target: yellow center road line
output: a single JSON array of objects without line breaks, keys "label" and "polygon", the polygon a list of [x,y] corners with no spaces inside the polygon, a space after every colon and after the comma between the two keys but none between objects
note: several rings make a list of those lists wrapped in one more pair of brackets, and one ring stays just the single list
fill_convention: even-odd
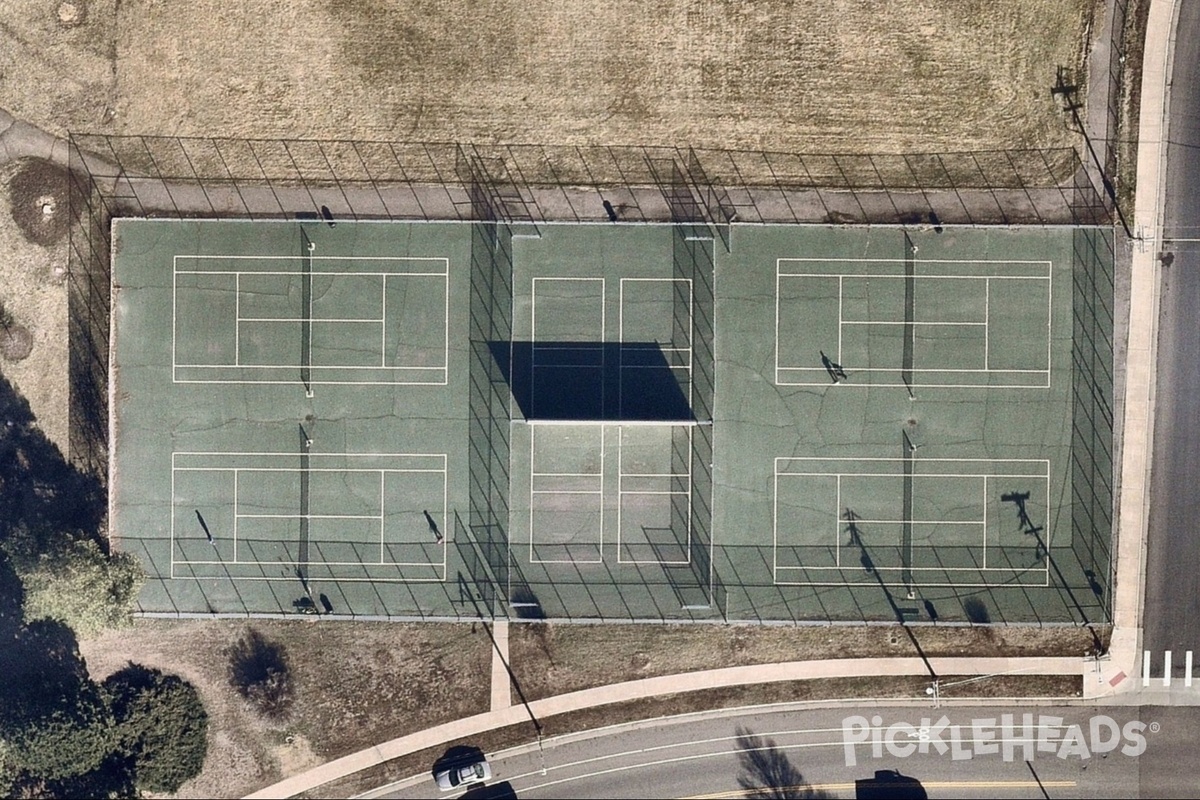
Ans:
[{"label": "yellow center road line", "polygon": [[[999,789],[1054,788],[1072,788],[1077,786],[1077,781],[1049,781],[1020,780],[1016,781],[922,781],[921,786],[927,789]],[[808,784],[786,787],[776,787],[782,791],[794,790],[799,791],[809,790],[818,791],[852,791],[857,787],[854,782],[844,783]],[[761,789],[748,789],[735,791],[689,796],[685,800],[722,800],[728,798],[747,798],[758,795]]]}]

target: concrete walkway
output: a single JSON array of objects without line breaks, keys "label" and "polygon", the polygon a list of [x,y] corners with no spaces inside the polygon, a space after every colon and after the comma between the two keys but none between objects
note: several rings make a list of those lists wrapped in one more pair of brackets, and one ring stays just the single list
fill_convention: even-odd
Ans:
[{"label": "concrete walkway", "polygon": [[1158,310],[1161,265],[1157,257],[1164,198],[1167,104],[1177,0],[1151,0],[1142,77],[1136,196],[1133,223],[1139,241],[1134,242],[1126,374],[1120,495],[1118,499],[1114,627],[1108,662],[1103,669],[1108,688],[1100,696],[1135,690],[1141,670],[1141,619],[1144,596],[1149,479],[1151,470]]},{"label": "concrete walkway", "polygon": [[[929,675],[925,662],[915,658],[833,659],[735,667],[659,677],[583,690],[531,702],[530,710],[540,720],[570,711],[688,691],[808,679],[856,677]],[[529,712],[520,704],[448,723],[392,740],[335,760],[255,792],[250,798],[288,797],[362,770],[425,748],[438,746],[505,726],[530,722]],[[1091,662],[1077,657],[1061,658],[932,658],[929,662],[937,675],[989,675],[1012,674],[1082,675],[1091,668]]]}]

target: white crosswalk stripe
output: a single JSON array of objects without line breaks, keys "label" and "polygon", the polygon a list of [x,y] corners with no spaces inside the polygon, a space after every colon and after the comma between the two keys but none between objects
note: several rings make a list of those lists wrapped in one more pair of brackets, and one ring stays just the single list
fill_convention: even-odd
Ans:
[{"label": "white crosswalk stripe", "polygon": [[[1152,673],[1152,651],[1144,650],[1143,655],[1141,683],[1143,687],[1157,686],[1172,687],[1173,671],[1173,653],[1169,650],[1163,651],[1161,677]],[[1183,687],[1188,688],[1193,687],[1193,675],[1194,655],[1192,649],[1184,652]]]}]

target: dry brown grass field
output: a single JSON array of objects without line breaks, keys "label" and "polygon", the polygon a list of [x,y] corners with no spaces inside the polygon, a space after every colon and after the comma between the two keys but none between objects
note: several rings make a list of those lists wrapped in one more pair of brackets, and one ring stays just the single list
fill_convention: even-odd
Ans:
[{"label": "dry brown grass field", "polygon": [[994,149],[1075,144],[1050,93],[1056,65],[1081,68],[1099,0],[829,0],[819,3],[706,0],[497,0],[493,2],[349,0],[315,3],[304,0],[73,0],[87,12],[69,27],[60,21],[54,0],[8,0],[0,37],[0,107],[60,133],[68,129],[133,134],[309,137],[598,144],[677,144],[805,152],[897,152]]},{"label": "dry brown grass field", "polygon": [[[139,620],[131,630],[115,631],[79,644],[93,678],[100,680],[132,661],[180,675],[198,688],[210,719],[209,748],[203,772],[180,788],[180,797],[237,797],[329,759],[399,735],[466,716],[488,706],[491,656],[491,643],[481,626],[366,623],[348,625],[307,620],[295,621],[183,621]],[[270,723],[248,706],[229,684],[227,650],[249,626],[285,648],[294,677],[295,699],[292,715],[280,723]]]}]

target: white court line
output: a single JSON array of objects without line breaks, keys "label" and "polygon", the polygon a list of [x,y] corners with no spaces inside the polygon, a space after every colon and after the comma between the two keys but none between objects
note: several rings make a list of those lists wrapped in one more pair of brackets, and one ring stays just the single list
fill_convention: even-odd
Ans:
[{"label": "white court line", "polygon": [[[1033,463],[1044,464],[1048,463],[1050,459],[1018,458],[961,458],[939,457],[937,458],[920,458],[919,463],[934,462],[989,463]],[[880,461],[904,462],[904,457],[865,457],[861,458],[841,457],[806,456],[776,456],[774,459],[776,463],[780,461],[842,461],[847,462]]]},{"label": "white court line", "polygon": [[1150,676],[1151,654],[1149,650],[1144,650],[1143,654],[1142,677],[1142,686],[1147,688],[1150,684]]},{"label": "white court line", "polygon": [[[800,570],[808,572],[841,570],[841,477],[883,477],[902,479],[904,474],[895,472],[879,473],[795,472],[779,471],[780,461],[852,461],[856,462],[869,461],[903,464],[904,458],[880,457],[859,459],[841,458],[812,458],[780,456],[774,458],[773,535],[773,574],[776,585],[853,586],[860,584],[851,581],[822,583],[801,581],[781,582],[778,577],[781,571]],[[837,534],[835,541],[835,566],[779,565],[779,480],[781,476],[835,478],[836,494],[836,511],[834,515]],[[984,488],[981,520],[948,521],[936,520],[912,520],[913,525],[980,525],[985,556],[984,567],[875,567],[880,571],[902,571],[947,573],[960,572],[978,573],[1033,574],[1042,573],[1045,577],[1044,586],[1050,586],[1049,558],[1047,553],[1043,567],[1020,569],[1009,567],[986,567],[987,519],[988,501],[987,484],[988,478],[1044,480],[1046,488],[1045,507],[1048,516],[1043,525],[1045,547],[1048,553],[1050,546],[1050,465],[1048,459],[921,459],[920,463],[939,461],[961,463],[1018,463],[1039,464],[1044,468],[1040,474],[954,473],[914,473],[913,478],[949,477],[982,479]],[[904,520],[856,519],[854,523],[871,524],[904,524]],[[921,584],[925,586],[955,586],[960,584]],[[1031,587],[1036,584],[1020,584]]]},{"label": "white court line", "polygon": [[[876,566],[872,568],[881,572],[902,572],[906,571],[940,573],[960,572],[973,573],[1034,574],[1046,573],[1047,568],[1037,567],[1022,568],[1014,567],[993,567],[989,568],[975,567],[932,567],[914,566],[910,567],[900,566]],[[786,565],[778,567],[778,571],[835,572],[842,571],[845,567],[833,566]],[[853,582],[847,582],[846,585],[858,585]],[[1032,584],[1022,584],[1027,586]]]},{"label": "white court line", "polygon": [[[402,278],[407,277],[434,277],[441,278],[446,277],[446,272],[406,272],[402,273],[386,272],[362,271],[351,272],[314,270],[309,274],[313,277],[339,277],[343,278],[364,277]],[[247,276],[270,276],[301,277],[302,273],[284,270],[274,271],[249,271],[227,270],[198,271],[178,270],[177,275],[224,275]]]},{"label": "white court line", "polygon": [[[694,450],[693,429],[688,427],[688,473],[643,474],[623,473],[623,429],[618,428],[618,488],[616,534],[617,562],[631,564],[682,565],[691,563],[691,553],[693,521],[693,510],[692,491],[694,487],[692,473],[691,454]],[[669,561],[630,559],[622,559],[622,528],[621,524],[623,509],[622,498],[626,495],[687,495],[687,536],[686,561]],[[623,489],[624,479],[636,477],[687,478],[687,489],[674,491],[628,490]]]},{"label": "white court line", "polygon": [[[844,300],[844,276],[838,275],[838,319],[837,342],[837,360],[839,364],[842,362],[843,340]],[[779,335],[777,326],[776,334],[777,352],[783,348],[779,348]]]},{"label": "white court line", "polygon": [[[624,325],[624,312],[625,282],[635,282],[686,283],[688,298],[687,338],[688,343],[687,347],[662,347],[661,343],[657,343],[661,352],[687,352],[687,364],[683,367],[688,370],[688,405],[690,409],[693,404],[692,392],[693,374],[692,368],[694,344],[692,334],[694,326],[694,290],[692,278],[627,278],[621,277],[619,284],[618,315],[618,342],[625,342]],[[658,368],[652,365],[633,365],[628,367],[623,363],[624,353],[623,349],[618,349],[618,399],[623,398],[623,370],[627,368]],[[674,303],[674,288],[672,288],[672,306]],[[672,317],[672,327],[675,322]]]},{"label": "white court line", "polygon": [[[1050,369],[993,369],[971,368],[913,368],[912,373],[945,373],[1008,374],[1023,374],[1046,375],[1050,373]],[[821,373],[825,374],[825,369],[818,367],[782,367],[780,371],[791,371]],[[909,371],[900,368],[875,367],[870,369],[870,372],[889,373],[905,372]],[[934,388],[950,386],[949,384],[929,384],[929,388]],[[991,388],[992,384],[975,384],[976,387]],[[886,384],[872,383],[860,385],[869,386],[881,386]]]},{"label": "white court line", "polygon": [[[350,324],[356,323],[361,324],[381,324],[386,321],[382,319],[366,318],[318,318],[314,317],[309,319],[290,317],[239,317],[238,322],[309,322],[313,324],[327,323]],[[184,366],[203,366],[201,365],[180,365]]]},{"label": "white court line", "polygon": [[[360,515],[350,514],[301,514],[297,513],[293,514],[279,513],[275,514],[255,513],[235,513],[235,518],[240,519],[298,519],[302,518],[309,519],[368,519],[375,520],[380,518],[379,514]],[[251,472],[255,470],[245,470]]]},{"label": "white court line", "polygon": [[[913,327],[985,327],[987,322],[912,322]],[[905,326],[910,324],[904,321],[845,320],[844,320],[841,325],[882,326]],[[988,371],[986,370],[974,370],[978,371]],[[815,369],[811,367],[807,369]]]},{"label": "white court line", "polygon": [[[416,468],[412,469],[400,468],[310,468],[307,472],[363,473],[444,473],[446,469]],[[254,472],[302,472],[299,467],[209,467],[173,467],[175,472],[190,472],[223,471],[231,470]]]},{"label": "white court line", "polygon": [[[410,562],[386,561],[382,558],[386,547],[383,524],[387,513],[384,504],[386,474],[441,474],[443,487],[442,524],[448,526],[448,453],[415,453],[393,454],[371,453],[346,453],[310,454],[309,459],[401,458],[436,458],[441,460],[442,468],[389,468],[319,467],[311,468],[306,472],[355,473],[379,473],[381,489],[379,513],[374,515],[324,514],[270,514],[242,513],[238,511],[238,487],[241,473],[267,472],[298,473],[305,471],[298,467],[236,467],[224,466],[180,467],[175,465],[176,456],[265,457],[297,458],[297,453],[239,451],[177,451],[172,453],[171,577],[175,579],[175,563],[192,565],[261,565],[268,562],[239,561],[237,554],[239,537],[238,519],[380,519],[380,562],[338,562],[322,561],[317,566],[402,566],[425,567],[441,570],[440,581],[445,581],[448,570],[448,548],[443,547],[441,561]],[[176,497],[175,492],[175,472],[229,472],[233,474],[233,521],[234,561],[176,561],[174,554]],[[259,578],[234,576],[236,580],[277,580],[273,578]],[[350,578],[334,577],[329,580],[360,580]],[[430,581],[418,578],[411,580]],[[412,542],[400,544],[420,544]]]},{"label": "white court line", "polygon": [[[914,280],[950,280],[981,281],[987,279],[1018,281],[1052,281],[1052,275],[1009,276],[983,273],[979,275],[913,275]],[[845,278],[854,279],[905,280],[906,276],[902,274],[872,273],[785,273],[780,273],[781,278]],[[925,264],[930,262],[922,258],[918,263]]]},{"label": "white court line", "polygon": [[[955,521],[941,520],[924,520],[916,519],[912,520],[894,519],[868,519],[855,517],[854,523],[883,525],[888,524],[902,524],[906,522],[923,525],[952,525],[956,526],[983,525],[987,523],[983,520],[959,520]],[[903,476],[894,476],[898,478]]]},{"label": "white court line", "polygon": [[[890,472],[886,473],[867,473],[863,472],[849,473],[827,472],[795,472],[786,471],[776,473],[782,476],[813,477],[889,477],[897,479],[903,478],[903,474]],[[1015,479],[1020,478],[1042,478],[1042,475],[1016,473],[1006,474],[990,473],[986,475],[980,474],[958,473],[927,473],[923,472],[912,477],[933,478],[955,477],[968,478],[980,478],[985,477]]]},{"label": "white court line", "polygon": [[[990,583],[982,582],[914,581],[912,588],[921,590],[939,588],[957,589],[1020,588],[1044,588],[1045,584],[1039,583],[1027,583],[1008,580]],[[869,583],[841,581],[800,581],[776,580],[774,586],[788,586],[834,588],[853,588],[867,586],[878,586],[877,583]],[[885,585],[893,587],[903,587],[908,586],[899,579],[885,580]],[[1010,577],[1017,577],[1024,573],[1013,573]],[[879,570],[884,568],[875,568]]]},{"label": "white court line", "polygon": [[[198,256],[174,255],[173,262],[172,331],[173,383],[207,383],[224,385],[245,384],[293,384],[295,380],[226,380],[218,378],[178,379],[178,369],[292,369],[293,366],[245,365],[240,362],[240,325],[242,321],[272,322],[277,321],[303,322],[305,318],[242,318],[240,313],[241,275],[298,276],[296,270],[180,270],[180,259],[228,259],[294,261],[295,256],[240,256],[212,255]],[[177,359],[177,338],[178,278],[179,274],[216,275],[235,275],[235,358],[233,364],[180,364]],[[442,373],[442,380],[414,381],[341,381],[313,379],[312,384],[329,385],[448,385],[450,307],[449,259],[442,257],[401,257],[313,256],[313,260],[337,261],[412,262],[440,263],[443,267],[442,272],[424,272],[342,271],[316,270],[306,274],[311,287],[312,276],[347,278],[364,276],[382,278],[380,290],[381,308],[386,309],[386,296],[389,277],[429,277],[442,279],[444,300],[443,365],[387,367],[387,332],[386,313],[380,320],[366,319],[308,319],[312,323],[325,322],[343,324],[364,323],[381,324],[381,366],[322,365],[313,369],[318,376],[321,370],[388,370],[437,371]],[[310,339],[310,363],[312,343]]]},{"label": "white court line", "polygon": [[1172,651],[1167,649],[1164,653],[1164,669],[1163,686],[1168,688],[1171,684],[1172,676],[1171,672],[1172,660]]},{"label": "white court line", "polygon": [[[387,256],[333,255],[312,255],[311,260],[338,261],[382,261],[405,262],[441,262],[448,265],[448,259],[444,257],[409,257]],[[177,254],[173,258],[187,260],[247,260],[270,261],[285,261],[294,262],[297,258],[293,255],[257,255],[235,254]],[[202,270],[193,270],[199,272],[206,272]]]},{"label": "white court line", "polygon": [[1190,688],[1193,682],[1193,651],[1188,649],[1185,653],[1185,676],[1184,683],[1185,687]]},{"label": "white court line", "polygon": [[984,278],[985,290],[985,309],[984,332],[984,368],[988,370],[990,343],[989,335],[990,317],[990,277]]},{"label": "white court line", "polygon": [[982,483],[983,489],[982,504],[985,515],[985,527],[983,539],[983,554],[982,558],[983,564],[983,568],[987,569],[987,541],[986,516],[989,498],[988,491],[988,484],[989,476],[984,475]]},{"label": "white court line", "polygon": [[[438,452],[351,452],[346,453],[310,453],[309,458],[318,460],[327,459],[396,458],[437,458],[446,463],[447,453]],[[258,457],[262,456],[275,457],[298,457],[298,451],[210,451],[189,450],[172,452],[173,461],[175,456],[247,456]]]},{"label": "white court line", "polygon": [[[433,577],[429,578],[405,576],[395,577],[359,577],[343,576],[329,577],[312,575],[310,569],[310,583],[325,580],[337,583],[362,583],[385,584],[422,583],[445,583],[444,577]],[[322,562],[322,565],[360,567],[364,566],[389,568],[408,567],[422,568],[436,566],[428,563],[390,562],[380,564],[356,562]],[[295,576],[286,577],[254,576],[234,575],[232,579],[238,582],[295,582]],[[203,580],[208,579],[226,579],[226,574],[183,576],[187,579]],[[234,562],[189,562],[191,566],[210,566],[217,565],[232,566]],[[238,562],[235,566],[261,566],[260,562]],[[297,562],[272,562],[276,564],[293,564]]]},{"label": "white court line", "polygon": [[[994,370],[999,374],[1021,372],[1046,375],[1046,385],[1028,386],[1020,384],[1005,385],[919,384],[917,388],[965,389],[972,388],[1049,388],[1052,365],[1053,277],[1053,263],[1048,261],[921,259],[923,264],[951,263],[974,264],[1037,264],[1046,266],[1046,274],[1029,276],[984,275],[916,275],[915,279],[983,280],[985,287],[985,321],[981,323],[915,323],[924,326],[945,325],[984,326],[984,370],[955,370],[921,369],[913,372],[969,372],[990,373],[988,350],[990,343],[988,327],[990,323],[990,280],[1034,280],[1046,282],[1048,298],[1047,319],[1047,367],[1043,370]],[[776,385],[785,386],[829,386],[824,381],[798,382],[784,380],[786,370],[816,370],[811,367],[781,367],[781,354],[784,349],[779,334],[782,299],[781,288],[783,278],[838,278],[837,362],[843,362],[843,325],[903,325],[903,322],[886,322],[852,321],[844,319],[844,278],[904,280],[907,276],[870,273],[866,274],[785,272],[782,266],[785,262],[824,262],[904,264],[900,259],[812,258],[781,258],[776,260],[775,329],[775,350]],[[871,383],[865,385],[880,387],[907,386],[902,382],[897,384],[883,383]],[[868,368],[867,372],[904,372],[901,370]]]},{"label": "white court line", "polygon": [[[842,506],[841,503],[841,476],[836,477],[835,488],[835,515],[836,534],[834,552],[835,550],[835,566],[840,569],[841,565],[840,555],[841,551],[841,529],[843,521],[841,515]],[[848,527],[854,521],[847,519],[846,522]],[[776,481],[776,486],[778,482],[778,475]]]},{"label": "white court line", "polygon": [[[600,282],[600,333],[599,342],[605,342],[606,326],[606,282],[604,278],[552,277],[535,277],[531,279],[531,351],[530,355],[531,373],[530,378],[531,388],[530,397],[532,403],[537,394],[536,359],[536,352],[539,348],[536,322],[537,310],[537,286],[539,281],[574,282]],[[581,347],[577,348],[566,345],[548,349],[592,349],[591,342],[580,342]],[[589,368],[599,368],[603,373],[604,365],[604,348],[599,347],[600,363],[596,365],[585,365]],[[600,409],[603,414],[603,391],[601,387]],[[534,410],[531,406],[531,416],[534,416]]]},{"label": "white court line", "polygon": [[[906,259],[841,257],[832,258],[810,257],[777,257],[777,270],[785,263],[844,263],[867,264],[893,264],[901,267],[906,263]],[[1012,259],[948,259],[922,258],[920,263],[929,264],[1014,265],[1041,265],[1050,270],[1053,262],[1045,259],[1022,260]],[[797,272],[799,273],[782,273],[786,275],[806,275],[818,273]],[[855,274],[847,274],[847,277],[863,277]],[[941,276],[926,276],[930,277],[943,277]]]},{"label": "white court line", "polygon": [[[604,467],[604,426],[594,426],[600,432],[600,465],[598,473],[563,473],[563,477],[600,477],[600,490],[567,491],[557,490],[535,490],[533,476],[538,475],[545,477],[558,476],[560,473],[534,473],[536,437],[536,427],[530,426],[530,454],[529,463],[530,467],[529,516],[529,562],[536,564],[592,564],[603,563],[603,541],[604,519],[603,487]],[[585,495],[596,495],[600,497],[600,516],[598,550],[599,558],[595,560],[555,559],[535,559],[534,514],[534,498],[536,494]]]},{"label": "white court line", "polygon": [[[380,367],[366,365],[344,366],[337,366],[315,365],[313,370],[351,370],[374,371],[388,370],[399,371],[446,371],[446,367],[420,367],[416,366],[396,367],[392,366]],[[290,366],[239,364],[223,364],[219,365],[205,364],[178,364],[177,367],[195,369],[227,369],[238,367],[249,369],[283,370],[294,369]],[[193,382],[249,383],[277,383],[286,381],[255,381],[251,380],[235,381],[185,381],[181,380],[176,383]],[[360,382],[369,385],[388,385],[388,382]],[[321,382],[347,384],[356,382]]]},{"label": "white court line", "polygon": [[[933,389],[976,389],[983,388],[991,390],[1001,389],[1022,390],[1028,390],[1032,389],[1041,390],[1048,388],[1048,384],[999,384],[995,383],[949,384],[937,383],[939,384],[912,384],[910,388]],[[830,387],[831,383],[827,381],[800,382],[777,382],[777,386],[796,387]],[[895,383],[869,383],[870,388],[904,388],[909,385],[900,382]],[[418,385],[414,383],[405,384],[396,383],[368,384],[371,385]],[[862,388],[865,384],[857,384],[857,388]],[[432,385],[444,385],[440,383]]]}]

